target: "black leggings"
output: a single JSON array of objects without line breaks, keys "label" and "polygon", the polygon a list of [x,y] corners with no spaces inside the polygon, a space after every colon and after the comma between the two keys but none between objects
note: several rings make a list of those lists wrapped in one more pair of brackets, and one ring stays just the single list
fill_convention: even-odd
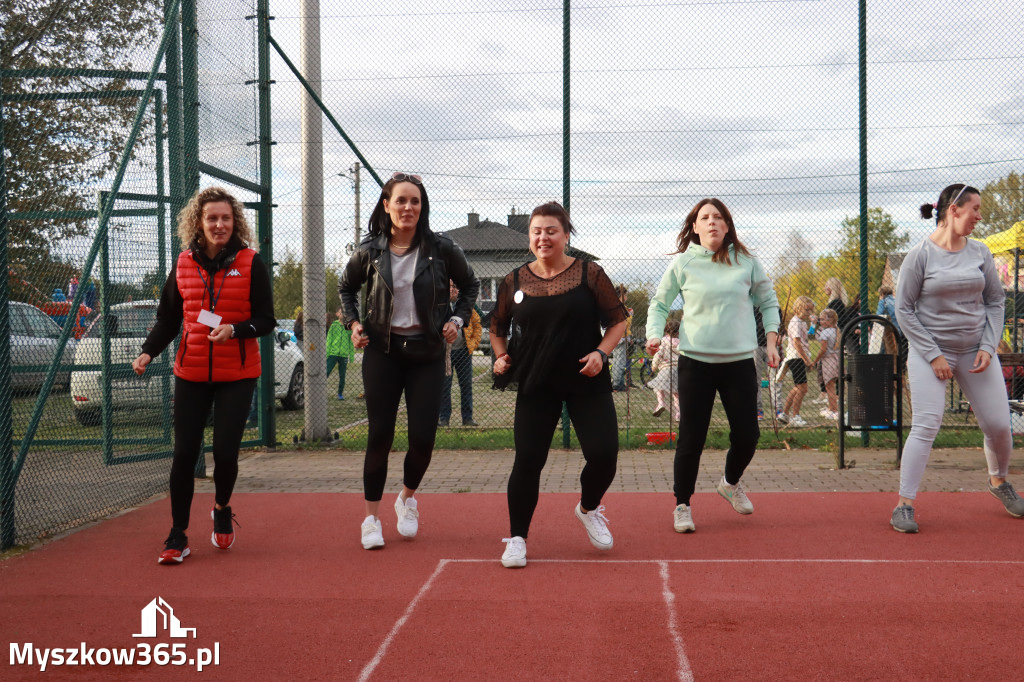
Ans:
[{"label": "black leggings", "polygon": [[427,361],[411,356],[404,351],[398,337],[393,336],[390,343],[391,353],[384,353],[371,343],[364,352],[362,367],[365,400],[368,418],[368,440],[364,463],[364,498],[372,503],[382,499],[387,476],[389,454],[393,443],[400,397],[405,390],[409,447],[405,457],[403,484],[413,490],[418,489],[431,460],[439,414],[441,389],[444,376],[444,363],[443,356]]},{"label": "black leggings", "polygon": [[674,462],[674,488],[677,504],[689,504],[694,490],[714,404],[716,391],[720,395],[730,428],[730,447],[726,456],[725,477],[727,482],[734,485],[739,481],[754,455],[760,434],[757,417],[757,373],[753,359],[724,363],[707,363],[680,355],[678,365],[680,409],[679,439]]},{"label": "black leggings", "polygon": [[225,506],[229,504],[238,472],[238,453],[257,379],[246,379],[230,382],[194,382],[175,377],[174,429],[175,437],[174,452],[170,475],[170,493],[173,525],[183,530],[189,528],[190,510],[194,492],[194,474],[210,409],[213,408],[213,442],[215,499],[216,503]]},{"label": "black leggings", "polygon": [[564,396],[545,394],[524,395],[520,392],[517,396],[514,420],[515,459],[507,490],[511,535],[526,538],[538,500],[541,474],[546,462],[557,423],[562,413],[562,403],[564,399],[586,463],[580,475],[581,489],[581,506],[588,510],[595,510],[615,477],[617,466],[618,440],[617,418],[611,393],[587,393]]}]

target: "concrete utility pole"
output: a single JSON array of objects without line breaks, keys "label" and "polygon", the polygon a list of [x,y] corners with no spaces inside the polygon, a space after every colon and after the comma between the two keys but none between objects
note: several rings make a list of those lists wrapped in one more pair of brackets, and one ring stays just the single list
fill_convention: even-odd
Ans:
[{"label": "concrete utility pole", "polygon": [[[303,258],[303,337],[302,348],[304,360],[304,436],[308,442],[330,439],[327,419],[326,359],[324,215],[322,112],[309,94],[304,92],[301,98],[301,154]],[[316,94],[321,96],[321,57],[319,0],[300,0],[300,14],[303,18],[300,39],[300,69]]]}]

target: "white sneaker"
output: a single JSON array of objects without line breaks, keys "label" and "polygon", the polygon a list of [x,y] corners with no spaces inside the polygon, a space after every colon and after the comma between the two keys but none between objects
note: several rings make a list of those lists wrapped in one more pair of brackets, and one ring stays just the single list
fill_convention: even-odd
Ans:
[{"label": "white sneaker", "polygon": [[613,538],[607,526],[608,520],[603,514],[605,506],[601,505],[595,510],[584,513],[578,503],[575,509],[575,514],[587,530],[588,536],[592,544],[597,548],[603,550],[608,550],[612,548],[613,544]]},{"label": "white sneaker", "polygon": [[385,545],[382,533],[382,525],[379,519],[376,518],[372,515],[368,515],[361,525],[362,546],[367,550],[382,547]]},{"label": "white sneaker", "polygon": [[695,526],[692,518],[691,509],[686,504],[680,504],[675,507],[673,516],[674,520],[674,528],[677,533],[690,533],[695,532]]},{"label": "white sneaker", "polygon": [[526,554],[526,546],[525,539],[519,536],[515,536],[511,538],[504,538],[503,541],[507,544],[506,549],[501,558],[501,562],[504,567],[509,568],[525,567],[527,563]]},{"label": "white sneaker", "polygon": [[735,485],[729,485],[723,475],[717,487],[717,491],[720,495],[731,503],[735,511],[741,514],[752,514],[754,510],[753,505],[747,497],[740,482]]},{"label": "white sneaker", "polygon": [[819,414],[823,417],[831,421],[837,421],[839,416],[837,411],[831,411],[826,408],[821,410]]},{"label": "white sneaker", "polygon": [[798,414],[789,417],[789,426],[801,427],[806,426],[809,424]]},{"label": "white sneaker", "polygon": [[418,517],[417,500],[413,497],[408,498],[403,501],[401,495],[396,498],[395,507],[397,518],[397,529],[400,535],[407,538],[412,538],[416,536],[418,531]]},{"label": "white sneaker", "polygon": [[777,420],[781,423],[785,424],[789,423],[790,419],[788,415],[784,412],[777,412]]}]

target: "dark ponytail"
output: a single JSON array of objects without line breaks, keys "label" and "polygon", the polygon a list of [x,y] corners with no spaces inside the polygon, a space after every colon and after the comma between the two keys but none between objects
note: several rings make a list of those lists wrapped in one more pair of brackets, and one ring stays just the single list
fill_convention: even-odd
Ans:
[{"label": "dark ponytail", "polygon": [[962,206],[971,195],[980,195],[980,190],[962,183],[958,183],[945,187],[940,194],[939,200],[934,204],[923,204],[920,208],[921,218],[930,219],[934,213],[937,225],[943,221],[951,204]]}]

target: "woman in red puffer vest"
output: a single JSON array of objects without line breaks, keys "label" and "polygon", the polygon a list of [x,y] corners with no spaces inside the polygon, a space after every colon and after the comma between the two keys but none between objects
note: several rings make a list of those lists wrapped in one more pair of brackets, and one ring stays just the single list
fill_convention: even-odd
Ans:
[{"label": "woman in red puffer vest", "polygon": [[275,328],[271,281],[266,266],[249,244],[255,242],[239,201],[220,187],[198,191],[178,216],[178,235],[188,249],[181,253],[165,284],[157,313],[157,320],[132,368],[141,376],[150,362],[182,332],[174,363],[174,452],[170,477],[172,528],[158,560],[163,564],[178,564],[191,553],[186,535],[194,489],[193,471],[202,450],[204,428],[212,408],[215,497],[211,541],[216,548],[227,549],[234,543],[233,517],[229,504],[238,471],[238,453],[257,379],[262,371],[257,339]]}]

